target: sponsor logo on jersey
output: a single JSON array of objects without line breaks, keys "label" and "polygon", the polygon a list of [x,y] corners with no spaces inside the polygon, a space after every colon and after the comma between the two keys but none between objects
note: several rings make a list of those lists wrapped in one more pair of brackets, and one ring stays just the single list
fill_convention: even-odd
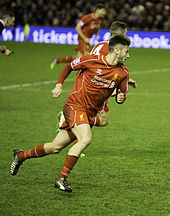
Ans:
[{"label": "sponsor logo on jersey", "polygon": [[103,86],[107,88],[113,88],[115,86],[115,82],[110,80],[105,79],[97,76],[96,74],[94,77],[94,78],[91,79],[91,82],[95,83],[95,84]]}]

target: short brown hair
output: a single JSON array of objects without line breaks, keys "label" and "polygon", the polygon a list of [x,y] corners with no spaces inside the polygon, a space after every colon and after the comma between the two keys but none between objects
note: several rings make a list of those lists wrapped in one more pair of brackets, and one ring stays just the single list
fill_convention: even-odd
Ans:
[{"label": "short brown hair", "polygon": [[123,22],[118,21],[114,21],[114,23],[113,21],[110,27],[110,31],[111,35],[113,34],[118,30],[125,30],[127,28],[127,24]]},{"label": "short brown hair", "polygon": [[100,9],[105,9],[105,8],[104,4],[100,3],[98,3],[95,8],[95,10]]},{"label": "short brown hair", "polygon": [[10,11],[7,11],[2,14],[2,19],[10,18],[15,17],[14,13]]},{"label": "short brown hair", "polygon": [[110,38],[109,45],[109,53],[111,51],[112,53],[112,51],[117,44],[120,44],[129,46],[131,42],[129,38],[127,36],[121,35],[117,35],[115,36]]}]

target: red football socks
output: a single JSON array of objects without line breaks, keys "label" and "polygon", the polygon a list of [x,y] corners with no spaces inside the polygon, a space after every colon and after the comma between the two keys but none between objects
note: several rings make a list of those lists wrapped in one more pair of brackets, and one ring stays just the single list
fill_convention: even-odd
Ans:
[{"label": "red football socks", "polygon": [[72,170],[78,159],[78,157],[71,155],[67,155],[67,157],[64,163],[63,169],[62,170],[60,174],[58,179],[62,177],[63,178],[68,178],[68,176],[71,170]]},{"label": "red football socks", "polygon": [[69,63],[75,59],[75,56],[68,56],[61,58],[57,58],[57,63]]},{"label": "red football socks", "polygon": [[18,158],[20,162],[30,158],[42,157],[46,155],[44,148],[44,144],[45,143],[41,144],[34,148],[26,151],[23,151],[18,154]]}]

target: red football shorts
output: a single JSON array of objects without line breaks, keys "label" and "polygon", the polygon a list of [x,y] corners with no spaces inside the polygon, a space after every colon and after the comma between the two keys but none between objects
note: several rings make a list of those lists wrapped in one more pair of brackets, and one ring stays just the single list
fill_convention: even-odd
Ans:
[{"label": "red football shorts", "polygon": [[92,127],[93,126],[95,117],[89,118],[86,113],[82,108],[78,109],[77,107],[69,106],[65,105],[63,109],[63,113],[65,118],[65,120],[60,128],[60,129],[64,129],[67,130],[69,136],[71,141],[74,141],[76,138],[73,133],[72,134],[71,128],[73,128],[75,124],[77,125],[84,124],[88,124]]},{"label": "red football shorts", "polygon": [[75,49],[78,51],[82,52],[86,51],[89,52],[90,50],[90,48],[89,44],[85,43],[83,39],[78,35],[78,40],[79,44],[78,45]]},{"label": "red football shorts", "polygon": [[102,113],[103,111],[108,112],[109,110],[108,104],[108,100],[106,100],[98,112],[98,113]]}]

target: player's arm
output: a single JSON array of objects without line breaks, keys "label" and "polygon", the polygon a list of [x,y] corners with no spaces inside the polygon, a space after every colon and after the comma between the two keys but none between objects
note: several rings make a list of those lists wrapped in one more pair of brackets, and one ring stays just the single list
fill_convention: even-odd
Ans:
[{"label": "player's arm", "polygon": [[11,50],[7,49],[5,45],[1,45],[0,47],[0,51],[7,56],[11,55],[13,52]]},{"label": "player's arm", "polygon": [[84,35],[82,30],[81,29],[81,28],[84,24],[81,20],[77,23],[76,28],[76,29],[81,38],[88,44],[89,44],[89,38]]},{"label": "player's arm", "polygon": [[89,54],[85,55],[74,60],[70,63],[64,67],[64,68],[61,72],[58,79],[56,86],[51,92],[53,97],[55,98],[59,97],[62,92],[62,87],[65,80],[69,75],[71,72],[72,71],[76,71],[82,69],[84,69],[84,66],[85,68],[84,61],[85,63],[88,55]]},{"label": "player's arm", "polygon": [[6,46],[4,45],[0,45],[0,50],[3,54],[5,52]]},{"label": "player's arm", "polygon": [[55,87],[51,92],[53,97],[57,98],[58,97],[59,97],[62,92],[62,87],[65,80],[69,75],[73,69],[72,68],[70,62],[69,64],[65,66],[63,70],[61,72],[58,79],[57,83]]},{"label": "player's arm", "polygon": [[119,85],[116,91],[116,95],[115,99],[116,97],[116,102],[119,104],[125,103],[124,102],[126,99],[126,95],[128,92],[128,84],[129,78],[128,76],[124,78]]},{"label": "player's arm", "polygon": [[137,88],[137,84],[135,80],[129,78],[128,86],[129,85],[133,87],[133,88]]}]

